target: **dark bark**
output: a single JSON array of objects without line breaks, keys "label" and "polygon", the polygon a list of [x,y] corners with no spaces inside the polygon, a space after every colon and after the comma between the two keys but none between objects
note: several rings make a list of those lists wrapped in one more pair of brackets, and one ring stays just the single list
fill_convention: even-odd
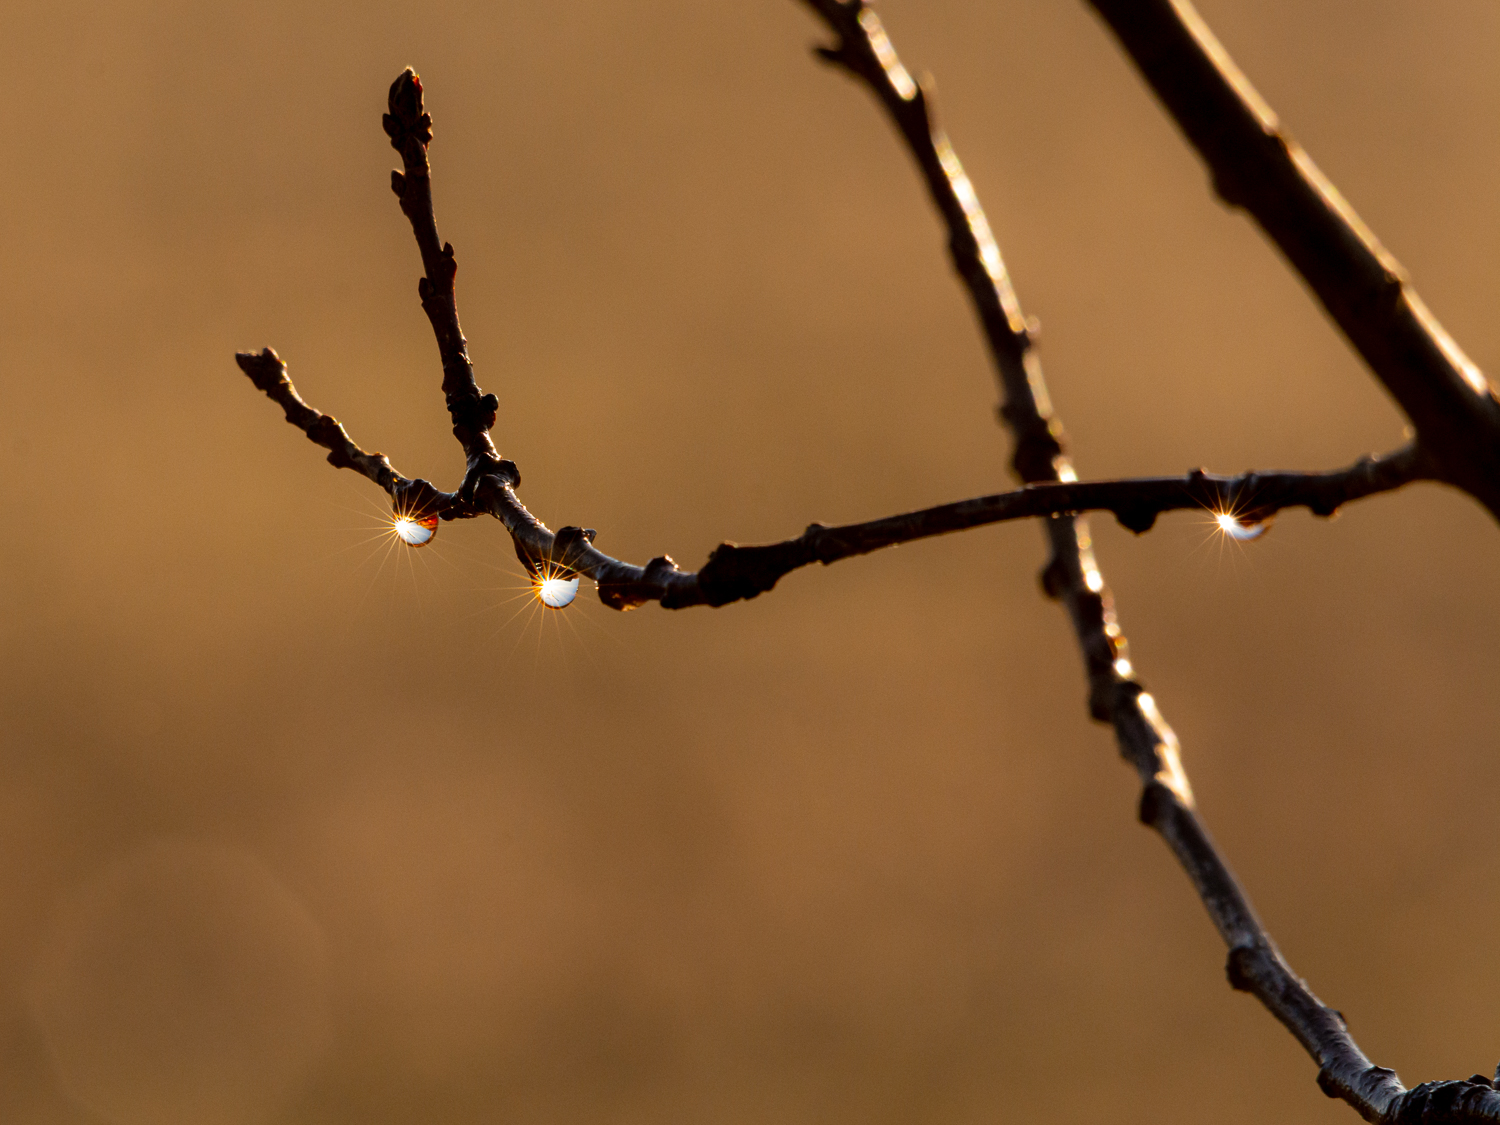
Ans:
[{"label": "dark bark", "polygon": [[719,544],[699,572],[681,571],[664,555],[641,567],[611,558],[593,547],[593,530],[565,527],[553,534],[520,503],[512,486],[491,476],[481,476],[472,502],[397,473],[383,455],[366,453],[353,443],[336,420],[304,405],[274,350],[238,354],[237,361],[259,388],[285,407],[289,420],[330,451],[330,463],[360,472],[391,494],[398,512],[455,519],[486,510],[506,524],[524,560],[595,579],[606,604],[623,609],[658,600],[666,608],[725,605],[770,591],[784,574],[816,562],[826,565],[888,547],[996,523],[1096,510],[1110,511],[1125,526],[1138,533],[1148,530],[1163,511],[1192,510],[1232,515],[1239,527],[1254,527],[1285,508],[1302,506],[1321,516],[1332,515],[1342,504],[1419,480],[1420,465],[1411,446],[1381,458],[1367,457],[1342,470],[1323,473],[1279,472],[1218,476],[1197,470],[1183,476],[1089,482],[1042,482],[1019,489],[854,524],[833,527],[814,522],[800,536],[766,545]]},{"label": "dark bark", "polygon": [[433,329],[439,349],[443,372],[442,387],[455,434],[465,452],[466,474],[458,495],[468,501],[479,475],[496,475],[518,486],[520,477],[513,464],[501,460],[488,434],[497,419],[498,398],[479,389],[459,322],[456,298],[456,261],[452,244],[440,242],[434,213],[427,148],[432,139],[431,118],[423,109],[423,92],[419,77],[408,67],[391,84],[383,125],[394,149],[402,156],[404,171],[391,173],[391,187],[412,227],[425,272],[418,286],[419,299]]},{"label": "dark bark", "polygon": [[311,441],[330,450],[327,460],[336,467],[353,469],[391,494],[403,480],[384,455],[368,453],[353,443],[336,419],[306,405],[287,376],[284,364],[274,350],[267,348],[260,352],[237,353],[237,363],[255,386],[283,408],[288,422],[303,430]]}]

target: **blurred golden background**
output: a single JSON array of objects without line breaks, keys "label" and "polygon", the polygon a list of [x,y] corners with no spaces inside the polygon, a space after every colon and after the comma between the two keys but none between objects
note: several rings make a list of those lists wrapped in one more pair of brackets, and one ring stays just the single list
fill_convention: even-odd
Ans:
[{"label": "blurred golden background", "polygon": [[[439,229],[458,249],[460,310],[483,386],[502,400],[496,443],[522,467],[522,497],[547,523],[596,526],[602,550],[639,563],[663,551],[694,568],[718,540],[759,541],[1008,487],[993,377],[914,171],[866,92],[808,55],[821,30],[790,0],[615,4],[11,3],[0,6],[12,110],[0,197],[0,468],[18,520],[0,557],[0,1120],[31,1125],[363,1125],[502,1122],[1350,1122],[1289,1035],[1223,979],[1224,950],[1166,849],[1135,822],[1136,780],[1085,711],[1081,669],[1063,613],[1038,593],[1039,532],[1006,525],[789,576],[771,596],[719,610],[614,614],[586,595],[564,613],[516,613],[520,570],[498,524],[445,525],[430,549],[385,558],[375,486],[330,466],[233,365],[234,350],[276,346],[303,395],[408,474],[457,485],[434,342],[416,300],[417,250],[387,182],[396,160],[379,125],[388,83],[410,63],[427,85]],[[1475,503],[1423,485],[1320,521],[1291,512],[1259,543],[1222,544],[1200,516],[1169,516],[1142,539],[1096,519],[1094,536],[1142,677],[1179,733],[1202,811],[1293,966],[1407,1084],[1495,1067],[1500,841],[1492,825],[1500,533]],[[1083,476],[1332,467],[1401,442],[1403,421],[1256,230],[1212,201],[1201,168],[1082,3],[886,0],[881,13],[907,65],[937,75],[939,111],[984,201],[1028,312],[1039,316],[1048,379]],[[1500,368],[1499,8],[1485,0],[1202,0],[1201,12],[1298,139],[1410,271],[1424,299],[1482,367]]]}]

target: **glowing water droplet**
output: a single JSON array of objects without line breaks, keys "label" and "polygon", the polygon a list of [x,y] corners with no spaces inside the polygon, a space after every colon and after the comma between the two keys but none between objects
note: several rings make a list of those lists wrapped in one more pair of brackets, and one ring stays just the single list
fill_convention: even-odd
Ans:
[{"label": "glowing water droplet", "polygon": [[1270,521],[1264,521],[1253,524],[1244,524],[1231,514],[1227,513],[1221,513],[1216,516],[1216,521],[1220,530],[1233,539],[1241,541],[1248,541],[1260,537],[1267,529]]},{"label": "glowing water droplet", "polygon": [[418,518],[410,516],[396,516],[392,522],[392,528],[397,537],[404,543],[413,547],[425,546],[434,538],[438,524],[438,517],[432,516]]},{"label": "glowing water droplet", "polygon": [[570,604],[576,597],[580,582],[579,576],[575,575],[567,578],[555,577],[542,579],[536,583],[536,595],[543,605],[553,609],[561,609]]}]

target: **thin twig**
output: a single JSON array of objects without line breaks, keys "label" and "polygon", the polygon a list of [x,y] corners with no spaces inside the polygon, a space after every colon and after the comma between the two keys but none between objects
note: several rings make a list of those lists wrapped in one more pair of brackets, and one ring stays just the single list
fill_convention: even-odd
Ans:
[{"label": "thin twig", "polygon": [[383,454],[368,453],[352,442],[337,420],[310,407],[304,402],[286,375],[285,365],[271,347],[259,352],[236,353],[237,363],[255,386],[283,408],[288,422],[303,430],[313,442],[330,450],[327,460],[336,467],[353,469],[393,495],[403,480]]},{"label": "thin twig", "polygon": [[1111,511],[1123,525],[1139,533],[1149,530],[1159,513],[1180,510],[1207,511],[1223,518],[1228,529],[1243,537],[1254,534],[1278,511],[1299,505],[1327,517],[1344,503],[1394,489],[1419,478],[1421,464],[1410,446],[1382,458],[1365,457],[1346,469],[1325,473],[1247,473],[1234,477],[1216,476],[1197,470],[1182,477],[1111,480],[1091,482],[1043,482],[1015,490],[836,528],[814,523],[801,536],[775,544],[752,546],[720,545],[697,576],[697,584],[718,596],[752,597],[773,587],[782,575],[813,562],[828,564],[896,545],[991,524],[1029,518],[1065,516],[1084,511]]},{"label": "thin twig", "polygon": [[[1500,1120],[1500,1099],[1481,1075],[1465,1082],[1426,1084],[1406,1093],[1392,1071],[1373,1066],[1350,1037],[1340,1015],[1320,1002],[1284,961],[1196,813],[1175,736],[1150,697],[1134,679],[1112,603],[1093,558],[1083,519],[1054,518],[1046,522],[1054,554],[1043,576],[1044,587],[1068,606],[1089,675],[1091,714],[1114,725],[1122,755],[1135,766],[1143,784],[1139,818],[1161,834],[1185,870],[1229,950],[1228,970],[1234,987],[1252,991],[1319,1062],[1321,1088],[1353,1105],[1368,1120],[1403,1125],[1418,1122]],[[968,290],[988,339],[1005,397],[1001,415],[1016,435],[1015,467],[1025,481],[1074,478],[1017,299],[977,197],[946,136],[934,125],[927,99],[900,62],[877,16],[863,0],[804,0],[836,36],[836,43],[817,52],[852,73],[872,90],[901,133],[948,228],[954,266]],[[1461,407],[1481,419],[1489,408],[1488,394],[1458,375],[1468,390]],[[1095,2],[1101,10],[1172,9],[1168,0]],[[1500,490],[1496,447],[1485,452],[1491,490]],[[1440,331],[1427,314],[1420,342],[1432,345]],[[1154,50],[1149,33],[1134,44],[1146,55]],[[1425,461],[1425,448],[1405,452],[1414,465]],[[1421,307],[1397,285],[1393,291],[1412,309]],[[1205,128],[1216,128],[1213,113],[1204,113]],[[1444,402],[1455,399],[1450,379]]]},{"label": "thin twig", "polygon": [[488,433],[496,421],[498,401],[495,395],[483,393],[478,386],[459,322],[455,289],[457,267],[453,246],[440,241],[434,213],[427,147],[432,140],[431,119],[424,109],[421,81],[410,67],[401,72],[390,88],[383,125],[393,147],[402,157],[404,171],[391,172],[391,187],[411,224],[426,273],[418,285],[419,298],[432,326],[438,344],[443,370],[443,389],[454,432],[466,455],[466,475],[458,494],[467,502],[480,475],[493,475],[518,486],[520,478],[513,464],[500,459]]},{"label": "thin twig", "polygon": [[[893,546],[997,523],[1091,511],[1108,511],[1137,534],[1148,530],[1161,512],[1197,510],[1224,516],[1240,535],[1263,524],[1282,509],[1300,506],[1327,517],[1344,504],[1418,480],[1423,467],[1411,445],[1383,457],[1365,457],[1344,469],[1325,473],[1250,472],[1230,477],[1196,470],[1183,476],[1079,482],[1043,482],[1018,489],[854,524],[831,527],[815,522],[797,537],[765,545],[720,544],[698,572],[679,571],[665,556],[643,568],[606,556],[592,546],[593,531],[566,528],[554,534],[532,516],[506,485],[482,493],[483,505],[502,512],[526,544],[527,557],[547,563],[549,573],[565,570],[596,580],[607,603],[622,608],[658,600],[668,608],[724,605],[768,592],[787,573],[813,563],[828,564]],[[304,405],[274,351],[240,354],[237,359],[259,388],[288,407],[288,418],[313,440],[331,448],[327,435],[334,434],[337,449],[328,460],[362,473],[390,492],[400,511],[449,518],[472,509],[457,496],[397,473],[383,455],[366,453],[353,443],[335,420]]]}]

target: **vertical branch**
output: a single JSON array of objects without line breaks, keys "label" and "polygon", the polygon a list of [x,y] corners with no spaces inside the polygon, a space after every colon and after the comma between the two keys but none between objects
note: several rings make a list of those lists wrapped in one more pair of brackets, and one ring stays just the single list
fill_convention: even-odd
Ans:
[{"label": "vertical branch", "polygon": [[[1076,480],[1060,421],[1054,416],[1034,339],[977,195],[945,133],[935,123],[927,95],[905,70],[875,12],[861,0],[806,0],[838,38],[834,46],[818,48],[820,56],[857,76],[876,96],[901,135],[948,230],[951,261],[973,304],[994,361],[1003,397],[1000,415],[1014,439],[1013,469],[1024,483]],[[1067,608],[1084,658],[1092,717],[1115,725],[1123,752],[1149,785],[1158,776],[1180,779],[1181,799],[1190,804],[1190,793],[1175,761],[1175,737],[1153,706],[1148,714],[1138,703],[1142,688],[1133,680],[1127,645],[1093,554],[1087,519],[1063,516],[1049,519],[1045,525],[1052,556],[1042,576],[1045,591]]]},{"label": "vertical branch", "polygon": [[970,182],[945,134],[933,122],[927,94],[913,81],[898,58],[875,12],[860,0],[806,0],[839,38],[834,46],[817,48],[818,55],[859,77],[876,96],[902,136],[948,231],[951,260],[970,296],[995,364],[1003,395],[1002,417],[1015,439],[1013,466],[1022,483],[1076,479],[1064,451],[1061,425],[1054,419],[1033,340],[986,217]]},{"label": "vertical branch", "polygon": [[[467,466],[465,482],[459,493],[464,502],[472,501],[475,480],[480,471],[493,471],[502,464],[488,432],[496,422],[497,396],[480,392],[458,318],[455,283],[457,267],[452,244],[440,242],[434,214],[427,147],[432,140],[431,117],[424,111],[421,79],[408,67],[392,83],[383,125],[394,149],[402,156],[404,171],[391,173],[391,185],[414,231],[425,273],[418,286],[420,301],[433,329],[439,347],[443,371],[443,389],[454,432],[464,450]],[[510,484],[519,484],[519,474],[506,462],[515,478]]]},{"label": "vertical branch", "polygon": [[[805,0],[838,38],[833,46],[818,48],[819,56],[848,70],[874,93],[900,133],[948,230],[951,259],[976,311],[994,361],[1003,396],[1000,415],[1015,440],[1013,467],[1024,483],[1076,480],[1060,422],[1054,417],[1033,337],[977,196],[949,140],[933,119],[927,94],[909,77],[874,11],[861,0]],[[1176,757],[1175,737],[1154,707],[1140,706],[1141,688],[1133,679],[1126,643],[1092,552],[1087,520],[1063,515],[1045,523],[1053,555],[1042,575],[1045,591],[1067,607],[1079,640],[1089,682],[1091,714],[1100,721],[1115,723],[1123,751],[1148,784],[1165,778],[1186,806],[1192,799]]]}]

